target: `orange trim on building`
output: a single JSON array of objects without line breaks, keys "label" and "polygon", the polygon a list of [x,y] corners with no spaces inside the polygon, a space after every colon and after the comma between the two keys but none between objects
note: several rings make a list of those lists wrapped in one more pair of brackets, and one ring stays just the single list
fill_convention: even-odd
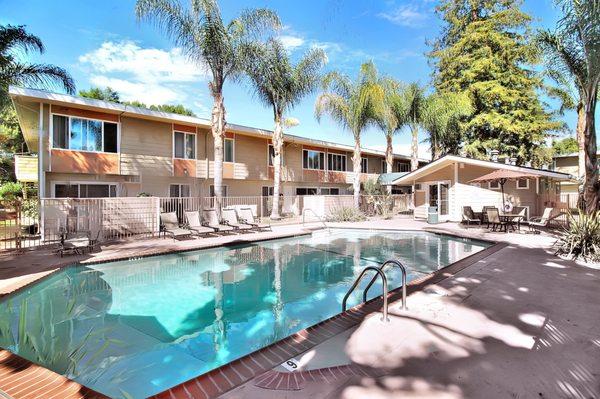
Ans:
[{"label": "orange trim on building", "polygon": [[328,174],[328,182],[335,183],[346,183],[346,174],[345,172],[337,171],[329,171]]},{"label": "orange trim on building", "polygon": [[334,149],[327,149],[327,152],[335,154],[343,155],[347,155],[347,152],[345,151]]},{"label": "orange trim on building", "polygon": [[119,115],[81,109],[62,106],[55,105],[51,105],[51,113],[55,113],[72,116],[79,117],[108,121],[117,123],[119,120]]},{"label": "orange trim on building", "polygon": [[303,172],[303,179],[304,181],[317,182],[326,182],[326,174],[327,172],[323,170],[306,170],[306,168]]},{"label": "orange trim on building", "polygon": [[233,179],[234,177],[234,167],[235,167],[234,163],[223,163],[223,178],[226,179]]},{"label": "orange trim on building", "polygon": [[322,152],[327,152],[327,149],[323,147],[319,147],[307,145],[304,145],[302,146],[303,150],[310,150]]},{"label": "orange trim on building", "polygon": [[100,153],[77,151],[72,150],[51,149],[51,172],[66,173],[110,174],[119,174],[119,155],[115,153]]},{"label": "orange trim on building", "polygon": [[197,127],[193,126],[178,124],[173,124],[173,130],[176,131],[191,133],[197,133],[196,128]]},{"label": "orange trim on building", "polygon": [[231,132],[226,132],[225,134],[225,138],[231,139],[235,139],[235,133]]},{"label": "orange trim on building", "polygon": [[184,159],[173,159],[173,175],[176,177],[196,177],[196,160]]}]

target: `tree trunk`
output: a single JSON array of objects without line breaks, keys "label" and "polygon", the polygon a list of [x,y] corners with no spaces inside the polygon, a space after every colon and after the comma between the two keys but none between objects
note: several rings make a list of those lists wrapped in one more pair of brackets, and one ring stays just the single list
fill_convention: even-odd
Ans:
[{"label": "tree trunk", "polygon": [[588,91],[588,100],[585,105],[585,132],[584,136],[585,144],[585,170],[584,189],[585,211],[589,214],[598,210],[599,192],[599,175],[597,159],[597,149],[595,123],[595,114],[598,86],[591,87]]},{"label": "tree trunk", "polygon": [[[393,173],[393,147],[392,142],[393,132],[388,132],[386,135],[386,139],[387,143],[386,152],[385,159],[386,157],[386,173]],[[388,193],[391,194],[392,192],[392,186],[388,184],[387,189]]]},{"label": "tree trunk", "polygon": [[419,130],[418,132],[418,127],[416,124],[412,124],[411,127],[412,138],[411,153],[411,171],[418,169],[418,136]]},{"label": "tree trunk", "polygon": [[360,138],[360,134],[355,133],[354,136],[355,142],[353,154],[352,158],[353,164],[354,179],[353,182],[353,189],[354,205],[357,210],[360,206],[360,186],[361,164],[361,153]]},{"label": "tree trunk", "polygon": [[274,220],[278,220],[281,218],[279,212],[280,188],[282,159],[281,155],[282,151],[283,141],[282,114],[275,117],[275,126],[272,138],[272,144],[274,149],[273,168],[274,166],[273,190],[272,209],[270,218]]},{"label": "tree trunk", "polygon": [[577,114],[578,116],[576,130],[576,136],[578,144],[578,178],[583,181],[585,174],[585,130],[586,122],[585,108],[581,102],[577,105]]},{"label": "tree trunk", "polygon": [[225,134],[225,114],[224,99],[221,91],[213,92],[213,97],[214,101],[212,110],[211,123],[211,128],[214,144],[214,191],[215,201],[214,206],[219,216],[221,215],[222,203],[223,171],[223,150]]}]

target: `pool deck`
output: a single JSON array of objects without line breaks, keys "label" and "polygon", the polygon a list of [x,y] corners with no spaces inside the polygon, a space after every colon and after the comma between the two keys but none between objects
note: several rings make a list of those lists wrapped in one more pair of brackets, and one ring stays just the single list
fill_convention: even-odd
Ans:
[{"label": "pool deck", "polygon": [[[406,312],[401,309],[397,291],[392,296],[389,323],[380,322],[379,302],[371,302],[345,317],[335,318],[314,329],[301,332],[288,347],[274,347],[264,354],[255,353],[256,358],[238,361],[244,369],[237,372],[222,371],[209,381],[210,389],[195,384],[194,388],[179,387],[160,396],[174,398],[197,398],[221,395],[225,398],[393,398],[455,398],[478,397],[596,398],[600,396],[600,271],[557,258],[550,248],[555,239],[545,234],[491,233],[479,228],[465,228],[451,222],[433,226],[407,218],[338,225],[349,227],[438,231],[473,238],[492,240],[503,243],[487,254],[447,268],[426,281],[413,283]],[[5,294],[75,261],[92,262],[149,255],[166,252],[301,234],[306,232],[300,225],[275,227],[272,232],[183,241],[152,239],[105,245],[100,252],[84,256],[60,258],[45,251],[33,251],[18,255],[0,254],[0,294]],[[0,389],[15,398],[53,397],[57,398],[98,397],[102,396],[2,350],[0,354]],[[292,373],[277,365],[292,357],[299,361],[300,367]]]}]

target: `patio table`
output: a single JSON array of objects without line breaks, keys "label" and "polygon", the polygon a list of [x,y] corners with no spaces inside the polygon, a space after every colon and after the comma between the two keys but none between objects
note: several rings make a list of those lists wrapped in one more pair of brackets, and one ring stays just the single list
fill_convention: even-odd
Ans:
[{"label": "patio table", "polygon": [[506,226],[505,228],[507,233],[508,231],[509,225],[512,230],[512,231],[516,231],[515,227],[515,223],[520,231],[520,223],[523,216],[522,214],[516,214],[504,213],[499,215],[500,220],[506,222]]}]

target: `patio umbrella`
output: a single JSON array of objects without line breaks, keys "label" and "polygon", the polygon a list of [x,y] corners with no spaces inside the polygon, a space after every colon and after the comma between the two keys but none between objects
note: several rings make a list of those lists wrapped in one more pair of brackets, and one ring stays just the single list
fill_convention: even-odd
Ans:
[{"label": "patio umbrella", "polygon": [[512,180],[519,180],[525,178],[536,178],[537,175],[527,173],[504,169],[498,169],[470,181],[470,183],[482,183],[487,182],[498,181],[501,187],[502,195],[503,208],[505,203],[504,185],[507,181]]}]

